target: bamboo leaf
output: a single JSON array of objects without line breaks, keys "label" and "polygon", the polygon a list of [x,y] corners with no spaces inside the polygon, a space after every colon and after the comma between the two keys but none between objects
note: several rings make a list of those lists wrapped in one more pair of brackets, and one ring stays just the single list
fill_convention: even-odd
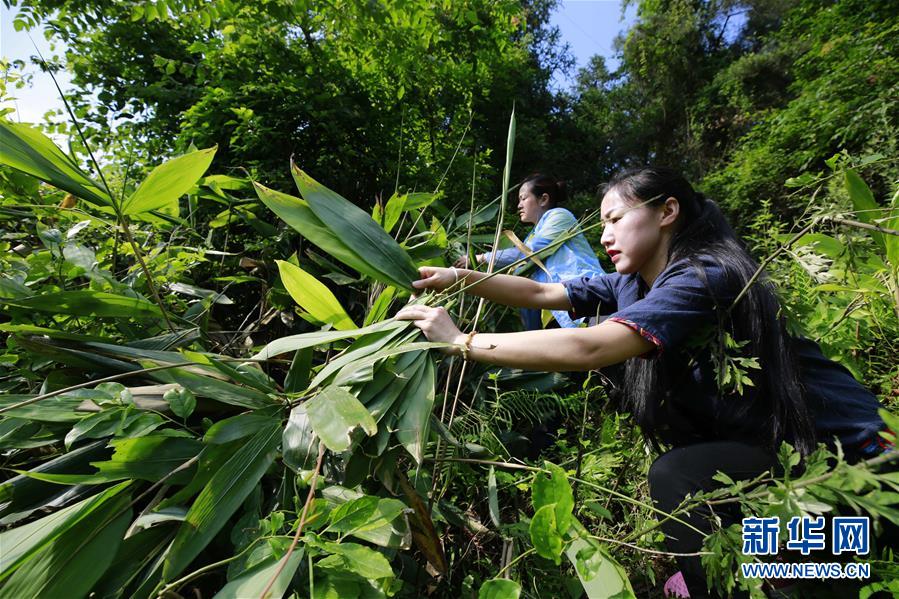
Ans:
[{"label": "bamboo leaf", "polygon": [[397,424],[396,437],[417,462],[421,463],[429,431],[430,418],[434,402],[435,373],[433,361],[427,358],[424,369],[408,387],[402,404],[402,408]]},{"label": "bamboo leaf", "polygon": [[208,169],[217,150],[217,146],[211,148],[195,151],[169,160],[155,168],[146,178],[132,195],[124,201],[122,208],[123,214],[134,215],[167,207],[190,190]]},{"label": "bamboo leaf", "polygon": [[243,445],[234,454],[212,477],[195,500],[177,533],[167,557],[163,571],[163,580],[170,581],[184,570],[204,549],[254,488],[274,460],[276,450],[281,440],[281,428],[277,422],[272,425],[262,429]]},{"label": "bamboo leaf", "polygon": [[[103,574],[111,562],[131,519],[130,494],[123,492],[131,483],[124,483],[80,504],[80,509],[68,513],[65,521],[53,529],[34,546],[32,537],[27,540],[32,543],[30,551],[18,554],[18,565],[13,572],[4,569],[4,574],[11,574],[0,591],[0,598],[43,597],[84,597]],[[3,544],[4,548],[9,547],[15,552],[18,546]]]},{"label": "bamboo leaf", "polygon": [[338,330],[358,329],[338,301],[328,288],[314,277],[299,267],[285,261],[278,260],[277,263],[282,282],[290,295],[298,305],[311,314],[316,320],[333,325]]},{"label": "bamboo leaf", "polygon": [[399,287],[411,290],[411,281],[418,279],[418,271],[408,254],[367,213],[313,179],[306,173],[292,163],[291,171],[299,190],[313,212],[329,229],[380,273],[378,280]]},{"label": "bamboo leaf", "polygon": [[401,217],[407,197],[406,193],[401,195],[394,193],[388,201],[384,209],[384,218],[383,227],[386,232],[390,233]]},{"label": "bamboo leaf", "polygon": [[15,123],[0,118],[0,163],[24,172],[98,206],[112,206],[112,202],[107,193],[80,168],[77,163],[56,146],[52,141],[36,129],[24,124]]},{"label": "bamboo leaf", "polygon": [[352,434],[358,428],[362,428],[369,437],[377,433],[377,425],[365,407],[351,394],[343,388],[332,385],[324,389],[305,404],[307,413],[313,430],[321,439],[328,449],[338,452],[347,450],[352,445]]},{"label": "bamboo leaf", "polygon": [[[844,173],[845,181],[845,185],[851,199],[858,218],[863,222],[871,224],[881,216],[882,212],[881,207],[877,204],[869,187],[859,175],[853,170],[847,169]],[[886,249],[883,233],[874,231],[870,231],[871,236],[882,250]]]},{"label": "bamboo leaf", "polygon": [[144,299],[91,290],[75,290],[35,296],[13,300],[0,299],[0,307],[7,306],[34,311],[81,316],[114,317],[142,319],[162,318],[162,314],[158,306]]},{"label": "bamboo leaf", "polygon": [[261,201],[291,227],[300,233],[310,241],[330,255],[363,274],[379,281],[383,275],[369,264],[365,259],[352,249],[324,224],[310,208],[308,203],[302,199],[269,189],[255,182],[254,187]]},{"label": "bamboo leaf", "polygon": [[359,329],[347,331],[318,331],[280,338],[266,345],[253,359],[268,359],[289,352],[315,346],[322,345],[349,338],[359,337],[366,334],[392,329],[402,329],[408,327],[408,322],[400,321],[384,321]]},{"label": "bamboo leaf", "polygon": [[300,564],[305,553],[303,547],[299,547],[287,558],[278,559],[272,556],[253,566],[238,577],[227,583],[212,599],[242,599],[252,597],[261,597],[269,582],[278,570],[280,564],[283,559],[287,559],[287,563],[270,589],[269,594],[265,595],[266,599],[280,599],[286,593],[289,584]]}]

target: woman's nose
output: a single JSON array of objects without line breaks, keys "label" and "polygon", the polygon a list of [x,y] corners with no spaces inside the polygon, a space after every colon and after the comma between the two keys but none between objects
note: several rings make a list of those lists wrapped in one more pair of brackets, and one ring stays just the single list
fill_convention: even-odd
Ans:
[{"label": "woman's nose", "polygon": [[611,231],[611,227],[607,225],[607,226],[603,228],[602,234],[600,240],[602,245],[607,248],[612,244],[613,240],[613,236]]}]

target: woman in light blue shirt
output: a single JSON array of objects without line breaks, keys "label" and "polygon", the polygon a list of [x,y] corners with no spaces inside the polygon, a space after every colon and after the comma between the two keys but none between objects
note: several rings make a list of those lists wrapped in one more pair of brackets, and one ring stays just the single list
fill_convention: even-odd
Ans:
[{"label": "woman in light blue shirt", "polygon": [[[579,232],[564,243],[545,249],[561,237],[579,230],[577,220],[569,210],[560,206],[568,198],[565,184],[551,176],[537,173],[528,177],[519,185],[518,202],[518,214],[521,221],[536,225],[523,242],[545,265],[546,271],[527,260],[517,267],[516,273],[520,273],[525,268],[532,266],[533,270],[529,276],[532,280],[543,283],[557,283],[567,279],[600,276],[604,274],[596,255],[583,233]],[[524,254],[515,247],[496,252],[495,269],[499,270],[523,258]],[[543,328],[540,310],[522,309],[521,314],[525,329],[532,330]],[[560,327],[577,327],[584,319],[572,320],[566,311],[556,310],[551,313]],[[491,256],[490,252],[476,256],[479,264],[488,262]],[[467,267],[467,256],[457,260],[456,267]]]}]

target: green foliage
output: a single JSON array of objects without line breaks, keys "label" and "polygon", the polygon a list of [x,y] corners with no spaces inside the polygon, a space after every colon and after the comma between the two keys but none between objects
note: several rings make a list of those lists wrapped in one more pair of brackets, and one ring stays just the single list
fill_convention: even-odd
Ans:
[{"label": "green foliage", "polygon": [[[66,152],[35,128],[0,120],[0,437],[7,477],[0,485],[0,595],[186,596],[423,597],[653,596],[672,569],[644,479],[654,455],[592,375],[580,385],[560,375],[496,371],[444,359],[406,323],[390,321],[421,264],[443,264],[495,240],[515,172],[553,169],[586,191],[621,166],[654,160],[682,166],[735,215],[780,291],[788,318],[894,407],[899,331],[899,237],[875,228],[899,230],[899,195],[895,188],[895,9],[889,2],[639,2],[637,24],[622,39],[617,72],[594,58],[571,93],[548,91],[550,71],[567,60],[547,25],[549,2],[367,3],[101,2],[57,0],[20,5],[19,26],[50,16],[49,31],[65,41],[79,91],[69,100],[104,171],[101,177],[71,125],[48,124],[43,131],[70,139]],[[844,509],[898,521],[896,476],[822,450],[804,461],[786,446],[779,455],[788,472],[751,483],[720,478],[721,490],[690,499],[780,517]],[[739,531],[731,528],[710,535],[704,560],[711,583],[727,591],[752,585],[739,579]],[[740,341],[716,335],[719,385],[739,392],[759,366]],[[506,330],[515,315],[455,299],[446,305],[469,327]],[[863,595],[892,588],[896,566],[882,557]],[[289,168],[302,197],[288,195],[287,155],[304,169]],[[727,29],[733,10],[744,10],[745,22]],[[481,197],[487,185],[503,192],[491,202]],[[86,92],[94,85],[99,106],[91,109]],[[581,194],[575,210],[596,204]]]}]

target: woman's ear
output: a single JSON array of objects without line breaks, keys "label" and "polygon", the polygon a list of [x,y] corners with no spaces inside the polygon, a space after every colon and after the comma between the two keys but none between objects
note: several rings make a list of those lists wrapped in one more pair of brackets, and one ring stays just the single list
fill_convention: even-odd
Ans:
[{"label": "woman's ear", "polygon": [[673,225],[678,218],[680,209],[679,202],[675,197],[668,197],[665,201],[662,207],[660,226],[666,226]]},{"label": "woman's ear", "polygon": [[545,207],[549,205],[550,201],[550,196],[546,193],[545,193],[540,196],[538,203],[541,207]]}]

